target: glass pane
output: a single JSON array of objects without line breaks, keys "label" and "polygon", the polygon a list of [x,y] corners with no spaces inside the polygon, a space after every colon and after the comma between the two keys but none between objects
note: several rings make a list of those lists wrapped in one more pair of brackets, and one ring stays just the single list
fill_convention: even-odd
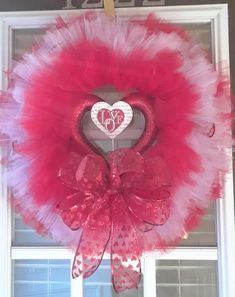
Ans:
[{"label": "glass pane", "polygon": [[198,227],[194,230],[188,234],[185,234],[185,239],[182,240],[180,245],[183,246],[202,246],[207,247],[212,246],[216,246],[217,242],[216,233],[216,214],[215,216],[216,206],[214,202],[208,210],[207,209],[207,214],[203,217]]},{"label": "glass pane", "polygon": [[70,260],[17,260],[13,262],[13,281],[14,279],[13,288],[13,297],[52,297],[70,297]]},{"label": "glass pane", "polygon": [[13,60],[17,60],[27,51],[31,51],[32,46],[35,42],[40,40],[42,35],[45,31],[45,29],[15,29],[13,30],[12,39],[12,58]]},{"label": "glass pane", "polygon": [[156,261],[156,275],[157,297],[217,297],[217,292],[216,284],[217,282],[216,261],[188,261],[166,260]]},{"label": "glass pane", "polygon": [[110,261],[108,260],[103,260],[101,264],[98,269],[91,277],[84,279],[84,296],[82,297],[143,297],[143,285],[141,280],[141,282],[138,289],[129,290],[125,292],[118,294],[115,293],[113,289],[110,265]]},{"label": "glass pane", "polygon": [[[58,245],[58,244],[48,239],[37,234],[33,229],[26,225],[18,214],[12,213],[12,226],[13,224],[12,233],[12,241],[13,245],[18,246],[24,246],[31,245],[29,246],[46,245]],[[12,59],[17,61],[26,51],[30,51],[32,47],[35,42],[40,40],[42,35],[45,31],[45,29],[14,29],[12,36]]]},{"label": "glass pane", "polygon": [[24,223],[20,215],[13,213],[12,216],[12,245],[15,246],[50,246],[48,245],[53,246],[59,245],[58,244],[51,240],[36,233],[34,229],[33,229],[28,225],[24,224]]},{"label": "glass pane", "polygon": [[195,24],[191,23],[193,24],[178,24],[182,27],[190,34],[195,41],[195,42],[199,43],[202,48],[208,53],[208,57],[211,58],[212,54],[211,32],[211,25],[210,23],[200,24]]},{"label": "glass pane", "polygon": [[[12,56],[14,59],[18,58],[22,56],[26,50],[30,50],[34,42],[40,40],[42,35],[46,30],[43,28],[37,28],[33,29],[13,29],[13,47]],[[196,42],[199,42],[202,48],[211,53],[212,52],[211,47],[211,23],[193,23],[189,24],[176,24],[180,26],[190,33],[190,34]]]},{"label": "glass pane", "polygon": [[[194,231],[189,234],[186,234],[185,239],[181,241],[181,246],[216,246],[217,242],[216,235],[216,217],[215,213],[216,209],[215,203],[214,202],[208,210],[207,213],[203,218],[198,228]],[[207,54],[209,59],[212,60],[212,54],[211,31],[211,23],[199,24],[191,24],[178,24],[182,27],[191,35],[195,42],[199,43],[202,48],[204,49]]]}]

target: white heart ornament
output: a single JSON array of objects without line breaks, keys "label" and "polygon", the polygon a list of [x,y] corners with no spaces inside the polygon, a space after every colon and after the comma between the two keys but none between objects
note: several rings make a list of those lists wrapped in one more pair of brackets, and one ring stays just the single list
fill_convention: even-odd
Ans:
[{"label": "white heart ornament", "polygon": [[113,140],[118,135],[128,126],[131,121],[133,117],[133,112],[131,106],[127,103],[123,101],[117,101],[119,102],[115,102],[112,106],[105,102],[100,102],[96,103],[92,106],[91,113],[91,118],[94,124],[104,133]]}]

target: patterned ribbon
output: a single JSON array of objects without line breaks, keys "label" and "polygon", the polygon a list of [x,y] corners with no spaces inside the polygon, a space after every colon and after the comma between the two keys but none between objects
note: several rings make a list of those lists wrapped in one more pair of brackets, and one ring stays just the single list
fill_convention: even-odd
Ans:
[{"label": "patterned ribbon", "polygon": [[57,206],[57,210],[66,225],[72,230],[82,229],[82,234],[75,255],[72,272],[74,278],[82,275],[87,278],[98,268],[108,244],[111,257],[111,264],[113,284],[116,291],[120,292],[130,288],[136,288],[140,280],[141,271],[140,262],[141,251],[138,239],[138,231],[145,232],[152,230],[154,226],[163,224],[167,221],[170,211],[170,178],[165,163],[161,157],[156,157],[145,159],[138,153],[131,149],[122,149],[109,153],[107,161],[98,155],[92,154],[82,157],[72,152],[58,173],[60,178],[68,187],[75,190],[74,194],[67,197]]}]

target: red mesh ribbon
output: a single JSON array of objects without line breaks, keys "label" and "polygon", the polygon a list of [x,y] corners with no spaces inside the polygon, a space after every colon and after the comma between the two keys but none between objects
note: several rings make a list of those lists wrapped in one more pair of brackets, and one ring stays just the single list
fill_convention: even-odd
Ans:
[{"label": "red mesh ribbon", "polygon": [[140,260],[141,253],[136,230],[147,232],[155,226],[164,224],[168,220],[170,209],[170,180],[166,165],[160,157],[145,159],[138,153],[131,149],[122,149],[109,153],[107,161],[98,155],[93,154],[81,157],[72,152],[59,172],[60,179],[69,187],[74,189],[75,193],[67,197],[58,205],[57,210],[66,225],[73,230],[82,229],[82,233],[73,264],[73,278],[82,275],[86,277],[90,276],[99,266],[108,243],[110,242],[111,265],[114,289],[118,292],[137,287],[139,282],[141,273]]}]

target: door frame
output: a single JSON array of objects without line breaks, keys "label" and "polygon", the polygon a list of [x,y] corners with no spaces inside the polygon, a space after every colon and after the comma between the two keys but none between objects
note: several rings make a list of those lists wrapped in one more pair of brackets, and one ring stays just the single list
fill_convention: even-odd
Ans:
[{"label": "door frame", "polygon": [[[234,203],[233,186],[232,163],[231,165],[231,171],[227,176],[224,194],[224,199],[217,201],[217,228],[218,248],[211,247],[205,248],[177,248],[168,254],[154,253],[143,256],[144,286],[144,297],[155,297],[156,291],[155,264],[154,259],[183,259],[218,260],[219,297],[233,297],[235,293],[235,239],[234,216]],[[228,26],[228,8],[227,4],[219,4],[217,5],[204,5],[182,6],[128,8],[117,8],[115,11],[117,16],[126,17],[135,16],[135,18],[141,19],[149,13],[153,13],[167,21],[175,23],[210,23],[212,36],[213,60],[218,71],[224,75],[229,76],[229,49]],[[2,268],[0,272],[0,286],[4,297],[11,297],[11,282],[12,278],[11,267],[11,260],[30,258],[37,259],[43,255],[52,259],[67,258],[71,258],[71,253],[60,247],[40,247],[40,251],[34,247],[12,247],[11,242],[11,212],[8,199],[8,190],[6,184],[6,169],[3,167],[0,168],[0,236],[0,262]],[[11,12],[4,12],[0,13],[0,89],[4,91],[7,87],[7,78],[5,74],[10,67],[12,42],[12,33],[14,29],[26,29],[47,27],[59,15],[65,17],[83,13],[89,10],[76,10]],[[74,282],[72,285],[72,291],[71,296],[79,296],[78,290],[82,294],[82,286]],[[232,150],[228,148],[228,155],[232,156]],[[95,11],[102,11],[102,9],[95,9]]]}]

